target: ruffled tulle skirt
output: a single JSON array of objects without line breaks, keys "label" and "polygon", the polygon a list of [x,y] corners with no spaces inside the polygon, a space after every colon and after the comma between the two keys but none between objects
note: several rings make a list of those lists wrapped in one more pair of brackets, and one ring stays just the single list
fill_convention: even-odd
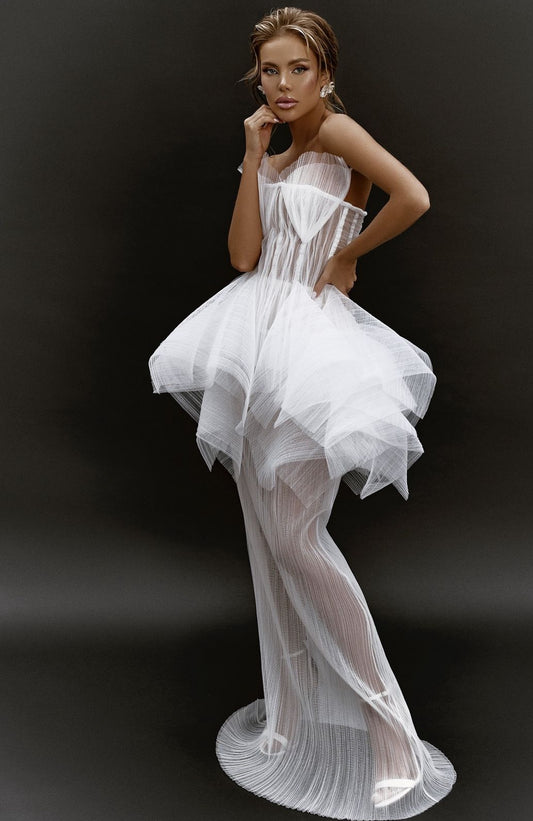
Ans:
[{"label": "ruffled tulle skirt", "polygon": [[424,451],[414,428],[427,409],[436,381],[428,355],[352,301],[333,285],[327,284],[315,299],[312,288],[281,277],[252,272],[240,275],[196,309],[175,328],[150,357],[149,365],[154,393],[168,392],[197,422],[197,444],[210,470],[217,458],[236,479],[240,472],[244,437],[248,442],[260,486],[272,490],[278,476],[302,498],[309,499],[304,466],[317,459],[326,459],[331,478],[340,478],[363,498],[392,483],[404,498],[408,497],[407,470]]}]

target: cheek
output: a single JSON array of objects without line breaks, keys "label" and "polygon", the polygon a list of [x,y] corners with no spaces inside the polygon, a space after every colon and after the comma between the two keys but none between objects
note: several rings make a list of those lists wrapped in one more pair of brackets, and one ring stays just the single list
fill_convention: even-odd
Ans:
[{"label": "cheek", "polygon": [[308,93],[312,93],[315,89],[316,85],[316,76],[310,72],[306,72],[301,81],[301,88],[304,92]]}]

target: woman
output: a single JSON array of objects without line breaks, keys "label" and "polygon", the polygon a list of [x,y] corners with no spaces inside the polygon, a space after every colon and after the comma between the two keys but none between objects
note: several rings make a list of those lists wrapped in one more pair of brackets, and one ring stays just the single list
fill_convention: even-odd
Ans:
[{"label": "woman", "polygon": [[[242,786],[279,804],[333,818],[365,819],[405,818],[424,811],[448,793],[456,779],[452,765],[438,749],[418,738],[407,706],[385,655],[361,589],[326,527],[341,479],[362,498],[392,483],[407,499],[406,470],[423,452],[413,425],[425,414],[436,382],[429,356],[355,304],[347,295],[355,283],[358,258],[412,225],[429,207],[428,192],[416,178],[343,111],[341,100],[333,93],[338,45],[330,25],[316,14],[291,7],[272,11],[254,26],[250,41],[255,64],[244,78],[260,91],[264,103],[244,121],[246,146],[228,240],[231,263],[241,273],[179,324],[149,359],[154,392],[169,392],[197,422],[197,443],[210,469],[217,457],[234,477],[242,506],[256,602],[264,695],[231,715],[217,734],[217,755],[224,770]],[[387,203],[361,233],[366,203],[373,182],[390,195]],[[267,150],[275,123],[286,123],[293,141],[287,151],[270,157]]]}]

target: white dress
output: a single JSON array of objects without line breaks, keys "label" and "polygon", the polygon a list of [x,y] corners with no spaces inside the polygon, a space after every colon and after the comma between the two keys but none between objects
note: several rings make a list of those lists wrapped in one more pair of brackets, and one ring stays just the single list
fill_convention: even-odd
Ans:
[{"label": "white dress", "polygon": [[457,778],[452,764],[438,748],[418,738],[404,697],[388,662],[361,589],[326,527],[341,479],[362,498],[391,484],[407,499],[407,469],[424,452],[413,426],[426,412],[436,381],[428,355],[356,304],[330,283],[315,300],[312,289],[329,258],[359,234],[366,212],[346,202],[352,171],[341,156],[307,150],[279,173],[265,154],[258,170],[259,198],[263,237],[260,259],[252,271],[240,274],[180,322],[150,357],[149,365],[154,393],[168,392],[197,422],[197,445],[210,470],[217,458],[235,479],[242,508],[255,597],[264,695],[230,715],[219,730],[215,749],[222,769],[241,786],[278,804],[336,819],[397,819],[416,815],[446,796]]}]

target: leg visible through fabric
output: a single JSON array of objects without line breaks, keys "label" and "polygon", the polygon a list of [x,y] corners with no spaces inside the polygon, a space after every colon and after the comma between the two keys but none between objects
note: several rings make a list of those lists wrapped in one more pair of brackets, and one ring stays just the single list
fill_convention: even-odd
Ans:
[{"label": "leg visible through fabric", "polygon": [[325,461],[317,459],[312,473],[306,465],[306,476],[312,476],[307,507],[300,484],[298,496],[280,479],[271,491],[259,486],[249,448],[245,448],[237,485],[243,512],[256,605],[264,698],[232,715],[217,738],[217,754],[224,769],[243,786],[278,803],[330,817],[358,819],[408,817],[433,804],[444,785],[434,784],[429,794],[422,788],[424,771],[434,783],[431,771],[435,769],[428,749],[418,738],[406,704],[384,652],[364,596],[350,568],[326,527],[341,480],[330,479]]}]

